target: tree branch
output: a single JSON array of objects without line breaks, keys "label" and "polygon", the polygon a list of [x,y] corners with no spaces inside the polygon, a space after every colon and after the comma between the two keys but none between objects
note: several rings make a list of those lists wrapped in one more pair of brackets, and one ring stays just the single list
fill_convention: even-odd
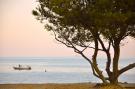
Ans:
[{"label": "tree branch", "polygon": [[107,74],[110,76],[111,72],[110,70],[111,60],[111,56],[109,52],[111,44],[111,40],[109,43],[108,49],[107,50],[103,42],[100,38],[99,36],[98,39],[102,47],[104,52],[105,52],[107,56],[106,69]]},{"label": "tree branch", "polygon": [[[96,48],[91,46],[87,45],[89,46],[83,45],[78,45],[81,47],[85,47],[93,49],[94,49]],[[103,51],[105,50],[101,49],[98,48],[99,51]]]},{"label": "tree branch", "polygon": [[107,50],[103,42],[100,38],[99,36],[98,39],[103,49],[103,51],[106,51]]},{"label": "tree branch", "polygon": [[82,51],[83,52],[88,48],[90,44],[89,45],[85,47]]},{"label": "tree branch", "polygon": [[111,41],[109,41],[109,44],[107,50],[110,51],[111,43]]},{"label": "tree branch", "polygon": [[107,58],[106,67],[106,71],[109,76],[111,75],[110,67],[111,63],[111,56],[108,50],[106,53],[107,54]]},{"label": "tree branch", "polygon": [[52,30],[54,34],[56,40],[61,43],[65,45],[70,48],[74,48],[72,46],[68,45],[64,42],[58,39],[56,35],[55,31]]},{"label": "tree branch", "polygon": [[119,75],[120,75],[125,72],[135,67],[135,63],[131,63],[133,64],[130,64],[127,66],[119,70]]}]

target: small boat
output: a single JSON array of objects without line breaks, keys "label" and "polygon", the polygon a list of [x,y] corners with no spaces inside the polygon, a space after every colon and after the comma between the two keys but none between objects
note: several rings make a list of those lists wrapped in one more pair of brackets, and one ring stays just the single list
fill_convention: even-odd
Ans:
[{"label": "small boat", "polygon": [[13,67],[15,71],[16,70],[31,70],[31,67],[29,66],[24,66],[20,65],[17,67]]}]

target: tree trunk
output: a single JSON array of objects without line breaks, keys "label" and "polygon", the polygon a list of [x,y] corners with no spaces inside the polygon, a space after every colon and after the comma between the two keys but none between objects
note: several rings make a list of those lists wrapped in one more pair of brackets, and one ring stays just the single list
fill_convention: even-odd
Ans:
[{"label": "tree trunk", "polygon": [[110,83],[114,84],[118,84],[118,76],[119,74],[118,65],[120,53],[120,48],[119,43],[116,43],[114,46],[114,52],[113,65],[113,71],[110,77]]},{"label": "tree trunk", "polygon": [[99,70],[101,69],[98,68],[97,60],[96,60],[98,52],[98,43],[97,39],[94,40],[95,44],[95,49],[92,59],[93,63],[93,67],[96,72],[97,73],[99,78],[103,81],[104,84],[107,84],[107,82],[105,78],[102,73],[103,72]]}]

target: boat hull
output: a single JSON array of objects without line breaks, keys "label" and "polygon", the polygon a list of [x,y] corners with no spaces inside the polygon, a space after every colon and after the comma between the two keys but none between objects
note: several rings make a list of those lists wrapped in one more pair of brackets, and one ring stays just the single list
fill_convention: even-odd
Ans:
[{"label": "boat hull", "polygon": [[16,70],[31,70],[31,67],[23,68],[25,67],[13,67],[15,71]]}]

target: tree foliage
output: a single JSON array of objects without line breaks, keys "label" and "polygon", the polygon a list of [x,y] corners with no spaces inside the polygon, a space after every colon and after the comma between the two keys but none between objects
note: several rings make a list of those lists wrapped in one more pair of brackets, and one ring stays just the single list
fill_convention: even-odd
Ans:
[{"label": "tree foliage", "polygon": [[[126,37],[130,37],[135,38],[135,7],[134,9],[135,4],[135,0],[38,0],[39,5],[38,3],[37,9],[33,10],[33,15],[35,15],[37,19],[44,23],[44,19],[49,21],[49,23],[45,23],[45,27],[48,31],[52,31],[54,34],[56,40],[66,45],[66,46],[74,49],[76,53],[78,53],[84,57],[91,65],[93,70],[93,74],[99,78],[106,84],[108,79],[110,83],[118,83],[118,79],[119,75],[126,71],[135,67],[135,63],[129,65],[119,70],[118,68],[118,64],[120,53],[120,45],[121,41],[125,39]],[[106,69],[108,76],[107,78],[103,75],[97,64],[97,57],[98,51],[102,51],[106,53],[107,58]],[[83,53],[87,48],[94,49],[94,51],[92,59],[89,58]],[[114,50],[114,55],[112,59],[110,53],[110,48],[111,46]],[[113,66],[113,70],[111,72],[110,68],[111,62]],[[105,46],[105,40],[108,44],[108,46]],[[82,50],[78,49],[78,47],[84,48]],[[91,46],[91,42],[92,43],[96,44],[93,46]],[[98,48],[100,44],[102,48]]]}]

